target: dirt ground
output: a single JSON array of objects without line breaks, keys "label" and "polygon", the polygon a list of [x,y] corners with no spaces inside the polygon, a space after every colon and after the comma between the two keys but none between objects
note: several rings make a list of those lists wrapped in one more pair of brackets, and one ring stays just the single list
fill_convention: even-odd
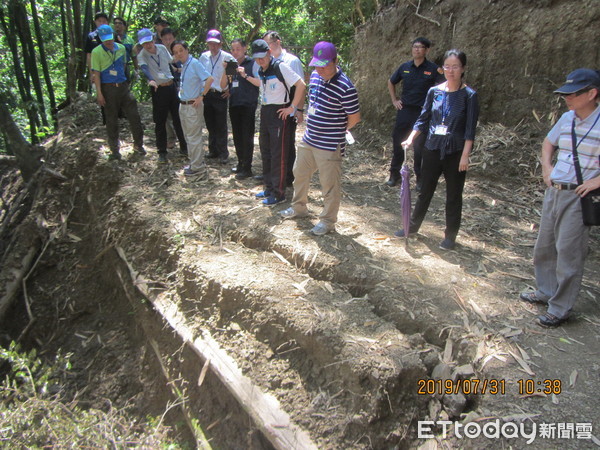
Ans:
[{"label": "dirt ground", "polygon": [[[596,437],[587,437],[580,424],[592,424],[591,435],[600,436],[597,385],[599,381],[600,233],[593,228],[583,286],[571,320],[558,330],[541,329],[533,320],[544,310],[520,303],[518,293],[533,286],[532,253],[543,195],[537,158],[544,127],[532,124],[511,128],[491,124],[481,126],[465,190],[463,220],[456,251],[438,250],[444,229],[444,186],[441,182],[422,230],[407,243],[392,236],[400,226],[399,189],[384,186],[391,149],[388,136],[361,127],[344,163],[342,207],[336,232],[317,238],[307,232],[316,222],[322,203],[316,178],[310,193],[310,217],[282,222],[277,213],[289,206],[289,201],[271,208],[261,206],[254,196],[261,188],[254,180],[236,181],[228,166],[211,164],[209,181],[196,182],[182,176],[183,159],[173,155],[168,165],[157,166],[149,106],[142,105],[148,156],[135,160],[128,132],[123,132],[122,163],[107,162],[101,126],[89,127],[99,117],[94,104],[85,98],[62,116],[62,132],[49,152],[48,164],[68,178],[64,183],[48,182],[36,210],[48,232],[56,231],[29,283],[28,296],[36,322],[25,336],[48,356],[60,351],[72,353],[73,372],[64,394],[84,405],[102,406],[104,401],[125,409],[134,417],[166,416],[184,446],[194,442],[178,405],[197,419],[215,448],[272,448],[264,433],[211,372],[201,375],[205,362],[184,345],[132,282],[125,261],[146,280],[156,298],[178,310],[195,336],[211,336],[259,390],[274,396],[295,425],[306,432],[318,448],[525,448],[594,448],[600,444]],[[496,421],[525,425],[528,430],[543,423],[576,427],[569,438],[540,436],[528,447],[524,438],[459,438],[454,431],[443,437],[441,427],[434,428],[435,439],[418,439],[418,421],[447,420],[484,424]],[[485,394],[419,395],[428,378],[449,379],[462,390],[486,383]],[[21,302],[14,310],[6,332],[17,336],[29,320]],[[550,380],[555,393],[543,394],[544,380]],[[519,385],[533,389],[529,394],[519,394]],[[178,386],[181,394],[173,396],[170,387]],[[253,168],[259,172],[258,155]]]}]

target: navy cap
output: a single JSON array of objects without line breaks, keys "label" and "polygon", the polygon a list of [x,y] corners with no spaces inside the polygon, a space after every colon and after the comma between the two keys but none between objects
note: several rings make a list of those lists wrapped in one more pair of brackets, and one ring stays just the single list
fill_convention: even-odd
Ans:
[{"label": "navy cap", "polygon": [[257,39],[251,44],[252,56],[254,58],[261,58],[265,57],[267,53],[270,49],[269,46],[265,40],[261,39]]},{"label": "navy cap", "polygon": [[600,74],[595,70],[584,68],[580,68],[575,70],[568,75],[564,85],[553,92],[556,94],[571,94],[589,87],[600,87]]}]

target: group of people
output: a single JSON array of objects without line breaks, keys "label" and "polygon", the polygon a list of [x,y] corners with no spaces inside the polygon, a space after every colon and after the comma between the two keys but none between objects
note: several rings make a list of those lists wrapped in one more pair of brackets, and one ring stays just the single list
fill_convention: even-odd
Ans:
[{"label": "group of people", "polygon": [[[286,187],[293,185],[292,205],[279,213],[284,220],[306,216],[309,186],[312,175],[318,170],[324,206],[312,233],[319,236],[335,230],[341,198],[341,173],[347,132],[360,121],[358,94],[353,84],[338,64],[336,46],[323,40],[315,45],[309,66],[314,69],[306,86],[302,62],[283,48],[279,34],[271,30],[251,44],[251,57],[244,39],[236,39],[230,44],[231,54],[223,50],[223,39],[219,30],[210,30],[206,36],[207,50],[197,59],[190,55],[187,43],[177,40],[165,20],[155,22],[155,33],[148,29],[139,30],[137,63],[151,89],[157,148],[160,162],[167,161],[170,121],[180,144],[180,152],[190,158],[184,174],[199,180],[207,177],[206,158],[213,158],[222,164],[228,164],[227,132],[227,110],[231,121],[237,164],[232,170],[238,180],[252,177],[256,109],[261,100],[259,142],[262,161],[262,173],[254,177],[263,181],[264,189],[255,195],[264,205],[271,206],[286,201]],[[401,64],[388,80],[388,91],[397,113],[393,134],[393,149],[388,186],[396,186],[401,180],[401,170],[406,149],[413,148],[418,197],[412,211],[409,230],[401,229],[394,234],[399,237],[419,231],[442,174],[446,182],[446,227],[440,249],[454,250],[461,222],[463,192],[479,114],[478,94],[463,81],[468,59],[464,52],[454,49],[445,52],[441,68],[426,58],[432,42],[420,36],[411,43],[412,60]],[[557,326],[566,321],[580,289],[589,231],[582,221],[579,198],[600,187],[600,129],[598,125],[600,74],[592,69],[579,69],[570,74],[565,85],[555,92],[565,97],[569,110],[549,133],[542,147],[542,168],[547,190],[534,260],[538,290],[520,295],[523,302],[548,304],[548,312],[537,319],[542,326]],[[142,129],[135,101],[128,88],[126,67],[135,45],[123,34],[116,33],[97,13],[97,40],[101,43],[91,50],[91,68],[100,106],[104,106],[111,158],[119,159],[117,116],[121,109],[131,124],[135,151],[144,154]],[[306,129],[296,152],[295,137],[296,125],[305,121]],[[205,124],[208,132],[208,154],[204,155],[202,131]],[[577,183],[574,159],[582,165],[583,181]],[[552,167],[552,155],[558,150],[558,163]],[[402,81],[401,98],[396,96],[396,87]],[[572,147],[579,148],[579,158],[573,158]]]}]

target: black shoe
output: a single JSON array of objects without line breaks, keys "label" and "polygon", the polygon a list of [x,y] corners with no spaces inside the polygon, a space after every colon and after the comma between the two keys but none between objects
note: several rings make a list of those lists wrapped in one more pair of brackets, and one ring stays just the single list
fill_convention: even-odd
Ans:
[{"label": "black shoe", "polygon": [[215,159],[219,158],[219,155],[217,154],[212,154],[210,153],[205,156],[208,159]]},{"label": "black shoe", "polygon": [[394,186],[398,185],[401,180],[401,176],[399,175],[393,175],[395,174],[391,175],[388,181],[385,184],[390,187],[394,187]]},{"label": "black shoe", "polygon": [[247,179],[252,177],[252,173],[250,172],[240,171],[236,173],[235,178],[235,179],[240,180]]},{"label": "black shoe", "polygon": [[422,181],[419,176],[418,178],[417,176],[416,185],[416,189],[415,187],[416,192],[421,192],[422,186]]},{"label": "black shoe", "polygon": [[543,327],[554,328],[559,326],[568,320],[568,317],[563,318],[559,318],[547,312],[546,314],[538,316],[538,324]]},{"label": "black shoe", "polygon": [[439,248],[443,250],[452,250],[454,249],[456,245],[454,240],[447,238],[446,238],[439,244]]},{"label": "black shoe", "polygon": [[121,156],[119,152],[114,152],[110,154],[109,153],[108,160],[111,161],[116,161],[121,160]]},{"label": "black shoe", "polygon": [[158,156],[158,163],[160,164],[164,164],[168,163],[167,154],[165,153],[160,153]]},{"label": "black shoe", "polygon": [[262,175],[256,175],[255,174],[254,179],[258,181],[262,181],[264,180],[264,176]]},{"label": "black shoe", "polygon": [[183,157],[187,158],[189,156],[187,150],[183,151],[185,150],[180,150],[179,153],[180,156]]},{"label": "black shoe", "polygon": [[229,158],[227,157],[223,157],[225,158],[221,158],[220,157],[219,162],[221,165],[225,165],[229,163]]}]

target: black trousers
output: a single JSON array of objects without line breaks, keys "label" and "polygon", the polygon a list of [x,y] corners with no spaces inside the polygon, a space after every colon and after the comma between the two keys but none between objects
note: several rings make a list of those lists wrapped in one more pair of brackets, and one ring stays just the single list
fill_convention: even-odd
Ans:
[{"label": "black trousers", "polygon": [[137,103],[133,95],[129,89],[129,84],[125,82],[117,85],[111,84],[101,84],[101,90],[106,102],[104,108],[109,148],[113,154],[119,154],[119,128],[118,117],[120,109],[124,111],[129,123],[134,142],[134,146],[137,150],[143,148],[143,128],[137,107]]},{"label": "black trousers", "polygon": [[209,91],[204,100],[204,115],[206,127],[208,131],[208,144],[209,156],[216,157],[223,159],[228,158],[229,154],[227,146],[227,110],[228,100],[221,97],[222,93],[219,92]]},{"label": "black trousers", "polygon": [[411,219],[410,232],[418,231],[425,217],[438,183],[439,177],[443,174],[446,184],[446,201],[445,210],[446,222],[445,237],[454,241],[460,228],[462,211],[462,196],[467,172],[458,172],[462,152],[453,153],[440,160],[440,151],[424,149],[423,154],[422,179],[422,186],[413,211]]},{"label": "black trousers", "polygon": [[[402,148],[401,143],[406,140],[413,129],[413,127],[421,112],[421,107],[406,106],[397,111],[395,124],[392,135],[393,141],[393,154],[389,172],[393,176],[399,176],[400,170],[404,161],[404,151]],[[420,179],[421,173],[422,159],[422,155],[426,134],[422,134],[413,141],[413,145],[415,153],[414,162],[414,168],[416,176]]]},{"label": "black trousers", "polygon": [[254,106],[229,106],[229,114],[231,122],[234,144],[238,161],[237,166],[238,172],[243,172],[250,173],[251,171],[254,147],[256,105]]},{"label": "black trousers", "polygon": [[167,154],[167,137],[166,124],[169,112],[171,113],[176,134],[179,140],[181,151],[187,154],[187,146],[181,124],[179,114],[179,100],[177,90],[174,83],[169,86],[158,87],[158,90],[150,87],[153,107],[153,119],[155,126],[156,144],[159,154]]},{"label": "black trousers", "polygon": [[297,126],[297,121],[296,117],[290,117],[287,119],[291,122],[290,127],[290,138],[289,140],[287,158],[288,156],[287,167],[287,184],[290,185],[292,184],[294,179],[293,170],[294,163],[296,158],[295,137]]},{"label": "black trousers", "polygon": [[263,170],[265,191],[278,198],[284,198],[285,192],[287,174],[289,139],[291,139],[291,122],[288,116],[284,121],[278,117],[277,111],[286,105],[266,105],[261,107],[260,133],[259,139]]}]

